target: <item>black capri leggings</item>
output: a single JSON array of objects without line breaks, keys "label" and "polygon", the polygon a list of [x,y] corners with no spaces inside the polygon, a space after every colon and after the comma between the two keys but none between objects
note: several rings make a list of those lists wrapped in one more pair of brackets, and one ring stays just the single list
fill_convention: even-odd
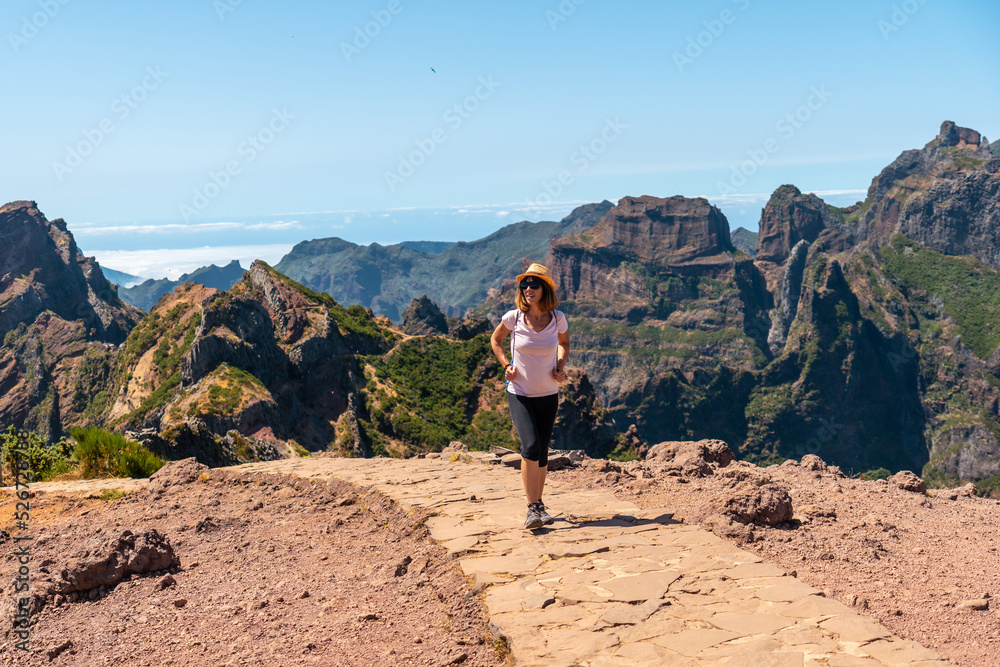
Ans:
[{"label": "black capri leggings", "polygon": [[546,467],[550,441],[558,406],[558,394],[538,397],[521,396],[508,392],[507,397],[511,417],[518,434],[521,446],[521,456],[525,459],[538,462],[540,467]]}]

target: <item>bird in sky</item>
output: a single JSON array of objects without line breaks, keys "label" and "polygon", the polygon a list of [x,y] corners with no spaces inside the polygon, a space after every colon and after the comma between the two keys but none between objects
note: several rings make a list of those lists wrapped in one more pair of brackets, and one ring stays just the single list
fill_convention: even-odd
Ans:
[{"label": "bird in sky", "polygon": [[432,72],[436,73],[436,70],[432,67],[430,68]]}]

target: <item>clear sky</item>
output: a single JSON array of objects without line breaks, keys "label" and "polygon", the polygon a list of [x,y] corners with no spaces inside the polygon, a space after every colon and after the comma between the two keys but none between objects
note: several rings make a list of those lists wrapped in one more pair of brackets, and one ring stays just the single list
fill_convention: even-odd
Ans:
[{"label": "clear sky", "polygon": [[947,119],[1000,139],[1000,4],[990,0],[846,0],[823,3],[782,0],[723,0],[680,2],[571,0],[484,2],[385,0],[339,3],[299,0],[177,0],[167,3],[65,0],[6,0],[0,9],[2,77],[0,191],[3,200],[34,199],[49,218],[63,217],[87,253],[194,248],[229,246],[286,248],[303,239],[337,236],[360,243],[424,239],[473,240],[517,219],[556,219],[579,203],[641,194],[707,196],[737,225],[755,228],[761,205],[775,188],[789,182],[842,204],[861,199],[872,178],[903,150],[923,146]]}]

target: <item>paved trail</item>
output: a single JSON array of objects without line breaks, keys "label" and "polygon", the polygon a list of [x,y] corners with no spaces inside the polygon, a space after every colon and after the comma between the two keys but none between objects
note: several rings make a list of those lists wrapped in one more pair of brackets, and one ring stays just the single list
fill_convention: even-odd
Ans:
[{"label": "paved trail", "polygon": [[[464,572],[485,588],[487,609],[497,631],[506,637],[517,665],[610,667],[640,665],[716,667],[809,667],[944,666],[950,663],[916,643],[895,637],[876,621],[828,598],[772,565],[701,528],[673,522],[666,513],[638,509],[604,489],[575,490],[561,486],[557,475],[549,476],[545,504],[557,518],[552,526],[533,532],[523,530],[524,503],[519,472],[510,468],[432,459],[360,459],[302,458],[240,465],[229,469],[323,479],[335,477],[379,490],[406,508],[428,508],[437,513],[427,523],[433,538],[454,554]],[[114,487],[116,481],[104,480],[97,488]]]}]

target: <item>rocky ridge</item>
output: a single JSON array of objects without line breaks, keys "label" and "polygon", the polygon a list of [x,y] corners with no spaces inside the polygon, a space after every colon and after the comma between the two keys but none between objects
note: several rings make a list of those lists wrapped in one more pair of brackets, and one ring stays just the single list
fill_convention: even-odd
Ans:
[{"label": "rocky ridge", "polygon": [[99,383],[119,345],[143,314],[120,300],[114,287],[104,277],[97,262],[81,254],[63,219],[49,221],[32,201],[19,201],[0,206],[0,237],[6,250],[0,258],[0,331],[5,335],[0,350],[0,423],[28,427],[50,440],[57,440],[68,426],[81,424],[94,416],[86,414],[92,384]]}]

